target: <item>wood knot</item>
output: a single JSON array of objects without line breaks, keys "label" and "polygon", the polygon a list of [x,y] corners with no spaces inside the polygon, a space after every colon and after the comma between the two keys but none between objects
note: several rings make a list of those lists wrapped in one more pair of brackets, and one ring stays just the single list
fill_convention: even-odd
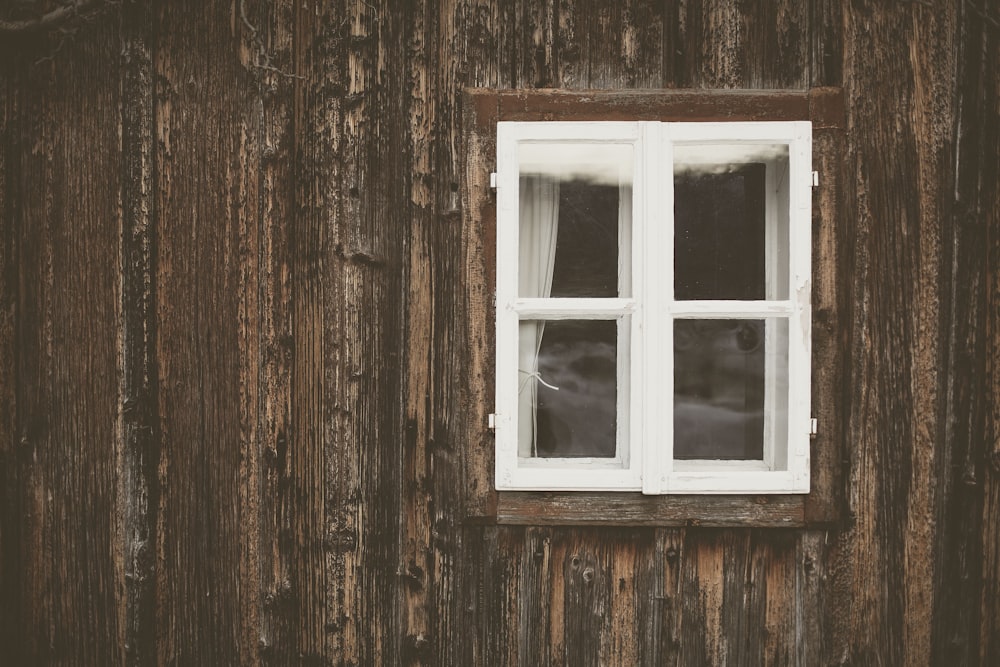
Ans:
[{"label": "wood knot", "polygon": [[431,652],[431,643],[429,639],[423,632],[416,634],[409,634],[405,635],[403,644],[403,654],[411,661],[422,662],[430,658]]},{"label": "wood knot", "polygon": [[413,589],[419,590],[423,589],[424,579],[425,574],[423,569],[411,561],[404,574],[404,581]]},{"label": "wood knot", "polygon": [[582,578],[584,582],[589,584],[593,581],[595,574],[594,568],[588,567],[583,570],[582,574]]}]

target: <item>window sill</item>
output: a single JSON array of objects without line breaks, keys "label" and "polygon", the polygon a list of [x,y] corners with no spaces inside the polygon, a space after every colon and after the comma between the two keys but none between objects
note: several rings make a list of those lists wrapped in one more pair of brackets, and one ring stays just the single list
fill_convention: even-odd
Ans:
[{"label": "window sill", "polygon": [[791,495],[685,495],[649,496],[636,492],[621,493],[607,492],[498,492],[496,515],[484,519],[492,523],[514,525],[564,525],[741,527],[796,527],[815,526],[818,522],[807,520],[807,497]]}]

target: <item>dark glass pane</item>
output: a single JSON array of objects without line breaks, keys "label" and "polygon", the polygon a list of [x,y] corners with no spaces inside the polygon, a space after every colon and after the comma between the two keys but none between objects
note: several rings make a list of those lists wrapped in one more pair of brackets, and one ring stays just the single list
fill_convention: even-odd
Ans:
[{"label": "dark glass pane", "polygon": [[630,232],[631,196],[620,202],[619,189],[626,188],[631,192],[634,151],[630,144],[591,142],[532,142],[518,144],[518,161],[520,173],[518,291],[521,297],[534,298],[613,297],[629,295],[630,285],[624,278],[619,285],[619,266],[629,266],[628,243],[621,244],[619,240]]},{"label": "dark glass pane", "polygon": [[602,321],[568,321],[524,322],[522,326],[543,326],[537,366],[540,379],[559,390],[555,390],[537,382],[537,457],[614,457],[616,452],[617,398],[617,322]]},{"label": "dark glass pane", "polygon": [[675,215],[675,300],[727,299],[758,300],[765,299],[765,165],[757,163],[741,165],[710,165],[676,171],[674,179]]},{"label": "dark glass pane", "polygon": [[765,320],[695,320],[677,319],[674,324],[674,458],[679,459],[726,459],[759,460],[763,459],[765,381]]},{"label": "dark glass pane", "polygon": [[551,297],[617,297],[618,290],[619,187],[595,184],[579,180],[560,182],[557,244],[552,281]]}]

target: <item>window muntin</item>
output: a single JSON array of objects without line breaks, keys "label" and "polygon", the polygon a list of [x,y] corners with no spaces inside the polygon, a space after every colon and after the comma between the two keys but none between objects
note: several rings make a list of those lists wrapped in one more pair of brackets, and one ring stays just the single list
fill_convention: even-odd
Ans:
[{"label": "window muntin", "polygon": [[759,123],[533,122],[498,124],[497,339],[497,489],[615,489],[662,493],[807,492],[808,482],[810,123],[802,122]]}]

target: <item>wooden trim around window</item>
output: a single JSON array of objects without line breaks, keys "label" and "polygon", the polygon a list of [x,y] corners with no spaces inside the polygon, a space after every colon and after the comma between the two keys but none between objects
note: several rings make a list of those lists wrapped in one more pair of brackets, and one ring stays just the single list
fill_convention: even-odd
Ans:
[{"label": "wooden trim around window", "polygon": [[[605,120],[724,121],[810,120],[813,124],[813,168],[819,172],[820,186],[813,189],[812,270],[813,281],[812,412],[820,427],[811,444],[811,491],[805,495],[649,495],[621,492],[497,492],[494,487],[493,438],[481,436],[486,423],[469,424],[470,449],[463,453],[466,475],[466,520],[471,523],[534,525],[615,525],[745,527],[823,527],[839,522],[846,515],[844,491],[846,451],[842,383],[847,354],[840,313],[846,312],[848,276],[843,276],[836,257],[845,240],[837,218],[843,206],[844,99],[840,88],[818,88],[805,91],[663,90],[649,91],[467,90],[463,101],[467,162],[462,191],[464,230],[470,275],[484,284],[469,284],[468,293],[478,299],[495,291],[496,200],[489,186],[489,172],[495,170],[497,121],[570,121]],[[483,370],[469,379],[478,385],[469,393],[484,397],[487,404],[468,411],[477,416],[494,410],[494,312],[487,306],[484,322],[474,323],[476,355],[485,361]]]}]

